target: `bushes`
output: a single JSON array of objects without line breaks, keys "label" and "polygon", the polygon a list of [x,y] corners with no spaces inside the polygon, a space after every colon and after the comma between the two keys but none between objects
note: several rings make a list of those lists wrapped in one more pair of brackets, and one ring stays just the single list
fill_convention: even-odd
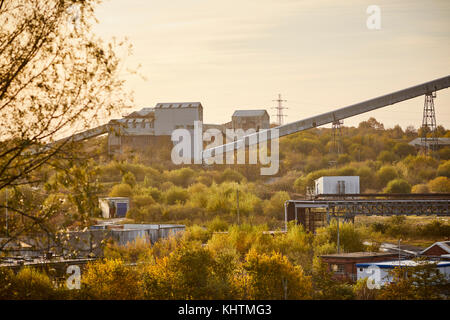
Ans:
[{"label": "bushes", "polygon": [[450,236],[450,224],[441,222],[442,221],[435,220],[425,225],[419,227],[419,234],[420,234],[425,237],[438,237],[449,238]]},{"label": "bushes", "polygon": [[222,173],[217,179],[216,181],[217,183],[230,182],[241,182],[244,178],[244,176],[240,173],[236,171],[229,168],[226,168]]},{"label": "bushes", "polygon": [[187,190],[180,187],[175,186],[171,186],[165,193],[165,195],[166,203],[170,205],[177,204],[177,203],[184,204],[187,200],[189,197]]},{"label": "bushes", "polygon": [[114,186],[109,194],[110,197],[132,197],[133,193],[133,191],[130,185],[122,183]]},{"label": "bushes", "polygon": [[45,299],[43,300],[63,298],[62,291],[55,288],[55,287],[49,277],[44,273],[40,272],[35,269],[24,267],[15,275],[10,269],[4,269],[0,270],[0,299],[25,299],[38,300]]},{"label": "bushes", "polygon": [[165,176],[167,176],[168,181],[172,182],[174,185],[179,186],[186,188],[187,187],[194,182],[194,178],[196,174],[195,171],[190,168],[180,168],[182,169],[178,169],[164,172]]},{"label": "bushes", "polygon": [[290,199],[290,197],[288,193],[284,191],[280,191],[278,192],[277,192],[272,196],[270,200],[268,200],[264,201],[263,211],[266,216],[269,216],[277,218],[278,220],[282,220],[284,217],[284,205],[285,201]]},{"label": "bushes", "polygon": [[409,183],[406,180],[402,179],[395,179],[391,181],[390,181],[384,190],[385,193],[410,193],[411,191],[411,187]]},{"label": "bushes", "polygon": [[411,192],[414,193],[428,193],[430,192],[429,188],[427,184],[418,184],[413,186]]},{"label": "bushes", "polygon": [[438,177],[433,180],[431,180],[428,184],[429,187],[432,192],[441,193],[449,193],[450,191],[450,178],[445,177],[441,176],[442,177]]},{"label": "bushes", "polygon": [[449,160],[447,161],[446,161],[439,166],[437,170],[437,176],[443,176],[449,178],[450,178],[450,160]]},{"label": "bushes", "polygon": [[136,184],[136,180],[135,176],[131,172],[127,172],[127,173],[123,175],[122,180],[122,184],[127,184],[131,187],[133,188]]},{"label": "bushes", "polygon": [[398,159],[397,158],[397,157],[393,152],[385,150],[386,151],[383,151],[378,155],[377,160],[380,161],[384,163],[391,163]]},{"label": "bushes", "polygon": [[384,222],[378,222],[370,224],[370,229],[374,232],[379,232],[385,235],[396,239],[401,238],[405,239],[410,238],[424,238],[437,239],[450,237],[450,225],[448,222],[444,222],[437,220],[432,221],[426,224],[418,225],[407,220],[405,216],[393,216]]},{"label": "bushes", "polygon": [[[351,252],[364,251],[364,247],[361,233],[356,229],[352,223],[339,223],[339,229],[340,247],[343,252]],[[320,254],[329,253],[333,253],[337,251],[337,223],[334,219],[328,226],[321,228],[317,229],[315,240],[314,238],[316,249]]]},{"label": "bushes", "polygon": [[396,169],[394,167],[390,166],[382,166],[378,171],[376,175],[377,181],[378,181],[378,185],[382,188],[387,185],[388,182],[397,178],[398,178],[398,173]]}]

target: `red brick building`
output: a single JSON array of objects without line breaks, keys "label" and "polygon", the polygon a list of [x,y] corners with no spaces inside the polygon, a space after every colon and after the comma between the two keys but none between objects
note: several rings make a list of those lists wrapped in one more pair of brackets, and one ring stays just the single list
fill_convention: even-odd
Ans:
[{"label": "red brick building", "polygon": [[435,258],[447,258],[450,253],[450,241],[444,241],[440,242],[437,242],[420,252],[420,255]]},{"label": "red brick building", "polygon": [[334,278],[336,279],[352,281],[356,281],[357,275],[356,263],[367,263],[385,261],[391,260],[398,259],[398,254],[394,253],[374,252],[354,252],[352,253],[344,253],[324,255],[320,256],[323,262],[328,264],[328,270],[334,273]]}]

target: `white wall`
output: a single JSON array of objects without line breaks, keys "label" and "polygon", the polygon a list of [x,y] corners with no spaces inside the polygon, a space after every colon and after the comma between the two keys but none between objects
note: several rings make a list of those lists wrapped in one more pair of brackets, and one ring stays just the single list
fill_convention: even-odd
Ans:
[{"label": "white wall", "polygon": [[155,135],[159,136],[162,135],[171,135],[173,130],[175,130],[177,126],[183,126],[184,129],[190,129],[186,126],[192,126],[193,130],[194,121],[203,121],[202,112],[202,108],[196,107],[188,107],[184,108],[155,108],[155,121],[154,123]]},{"label": "white wall", "polygon": [[359,180],[359,176],[325,176],[315,180],[315,194],[338,194],[338,181],[345,181],[345,194],[360,194]]}]

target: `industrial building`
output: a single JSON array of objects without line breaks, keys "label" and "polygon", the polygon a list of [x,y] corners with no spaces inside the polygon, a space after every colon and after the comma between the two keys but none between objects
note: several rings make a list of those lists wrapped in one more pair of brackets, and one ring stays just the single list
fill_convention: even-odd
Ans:
[{"label": "industrial building", "polygon": [[375,252],[354,252],[350,253],[340,253],[324,255],[320,256],[323,262],[328,265],[328,270],[333,273],[333,277],[336,279],[343,280],[355,281],[357,278],[357,265],[361,263],[373,264],[374,263],[388,260],[393,259],[397,256],[395,253]]},{"label": "industrial building", "polygon": [[[405,269],[418,266],[420,262],[421,263],[434,263],[430,261],[419,262],[412,260],[393,260],[391,261],[378,262],[370,263],[360,263],[356,264],[357,274],[357,280],[371,277],[370,278],[374,280],[376,284],[381,285],[392,282],[394,278],[388,273],[395,268],[401,267]],[[436,267],[442,275],[443,274],[450,281],[450,261],[442,261],[436,263]],[[374,269],[379,270],[379,275],[374,274]]]},{"label": "industrial building", "polygon": [[102,212],[102,217],[106,219],[115,218],[120,218],[125,217],[129,209],[129,198],[125,197],[108,197],[104,198],[99,198],[99,206]]},{"label": "industrial building", "polygon": [[232,116],[232,129],[241,129],[246,130],[254,128],[257,132],[262,129],[270,129],[270,117],[266,110],[236,110]]},{"label": "industrial building", "polygon": [[359,176],[324,176],[315,180],[315,186],[314,190],[315,195],[334,194],[334,195],[343,194],[360,194],[360,189]]},{"label": "industrial building", "polygon": [[[104,134],[108,134],[108,154],[110,155],[123,153],[125,147],[137,150],[142,150],[145,148],[152,148],[160,146],[162,142],[171,142],[170,138],[173,131],[177,129],[186,129],[193,132],[194,128],[194,122],[199,121],[203,122],[203,105],[199,102],[173,102],[171,103],[157,103],[155,107],[146,107],[127,115],[120,119],[112,119],[106,124],[75,134],[70,137],[62,140],[80,141],[96,137]],[[270,118],[266,110],[237,110],[232,117],[232,121],[225,124],[203,124],[203,130],[214,128],[219,130],[225,133],[225,129],[245,129],[253,128],[257,131],[261,129],[266,129],[270,127]]]}]

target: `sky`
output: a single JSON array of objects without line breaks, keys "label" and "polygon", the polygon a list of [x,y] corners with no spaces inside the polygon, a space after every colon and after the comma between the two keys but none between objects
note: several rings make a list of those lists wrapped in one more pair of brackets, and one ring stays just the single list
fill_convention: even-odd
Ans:
[{"label": "sky", "polygon": [[[107,40],[127,37],[133,46],[133,54],[124,60],[124,69],[141,65],[139,71],[145,78],[126,74],[126,89],[134,91],[134,104],[131,109],[123,110],[124,114],[146,107],[152,107],[159,102],[178,102],[199,101],[203,104],[204,123],[224,123],[229,121],[235,109],[267,109],[273,122],[276,114],[274,99],[281,93],[287,107],[285,123],[302,119],[445,76],[450,75],[450,1],[444,0],[373,0],[367,1],[299,0],[106,0],[97,9],[98,24],[94,28],[96,34]],[[414,99],[345,120],[344,126],[357,126],[359,122],[374,117],[387,127],[412,125],[421,126],[424,97]],[[437,124],[450,128],[450,89],[438,91],[435,103]],[[378,5],[381,11],[381,29],[368,30],[366,22],[370,15],[366,11],[369,5]]]}]

